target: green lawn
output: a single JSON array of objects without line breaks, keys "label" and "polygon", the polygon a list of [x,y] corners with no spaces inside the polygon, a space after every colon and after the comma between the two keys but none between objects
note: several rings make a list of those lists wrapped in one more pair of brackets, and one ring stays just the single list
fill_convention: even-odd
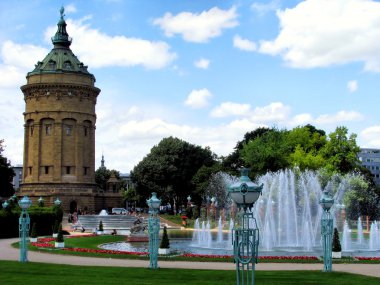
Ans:
[{"label": "green lawn", "polygon": [[[144,268],[137,268],[78,266],[35,263],[22,263],[10,261],[0,261],[0,285],[52,285],[68,285],[66,284],[94,285],[98,284],[105,285],[120,285],[124,284],[133,285],[163,284],[164,285],[183,285],[192,284],[196,285],[207,284],[213,285],[236,284],[235,277],[235,271],[199,270],[165,269],[151,270]],[[328,284],[341,285],[361,284],[372,285],[379,284],[380,278],[369,277],[365,276],[336,272],[330,273],[325,273],[318,271],[256,271],[256,284],[272,285],[291,284],[316,284],[321,285]]]}]

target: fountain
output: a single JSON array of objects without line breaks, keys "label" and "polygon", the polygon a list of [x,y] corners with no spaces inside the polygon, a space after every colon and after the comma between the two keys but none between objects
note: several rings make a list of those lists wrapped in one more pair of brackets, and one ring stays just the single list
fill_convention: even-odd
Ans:
[{"label": "fountain", "polygon": [[[264,255],[310,255],[321,254],[321,231],[320,224],[322,212],[319,202],[322,192],[322,188],[318,180],[318,174],[312,171],[298,172],[290,170],[284,170],[274,173],[268,173],[260,177],[257,184],[264,184],[263,193],[255,204],[252,210],[260,231],[260,252]],[[191,241],[182,240],[184,249],[195,253],[218,254],[232,254],[232,229],[234,225],[233,219],[223,225],[223,219],[219,218],[214,229],[210,229],[212,222],[204,217],[202,222],[199,218],[195,222]],[[343,220],[339,214],[342,214],[344,193],[348,189],[347,180],[343,179],[336,185],[328,183],[326,187],[336,187],[335,195],[336,205],[331,209],[332,215],[337,214],[336,225],[343,227],[342,240],[342,251],[354,255],[373,255],[375,250],[378,255],[380,248],[380,239],[379,222],[372,223],[368,241],[364,236],[361,220],[358,220],[358,238],[352,238],[348,222]],[[225,184],[229,186],[232,182],[228,175],[224,175]],[[227,210],[229,207],[228,203],[224,203]]]},{"label": "fountain", "polygon": [[351,250],[351,230],[349,228],[347,221],[345,221],[344,224],[342,238],[342,249],[345,253],[346,252],[350,250]]},{"label": "fountain", "polygon": [[379,230],[377,221],[373,221],[370,228],[369,243],[369,250],[376,250],[380,249],[380,232]]},{"label": "fountain", "polygon": [[108,216],[108,212],[104,209],[100,211],[99,216]]},{"label": "fountain", "polygon": [[364,237],[361,218],[360,215],[357,222],[357,244],[360,246],[362,246],[364,242]]},{"label": "fountain", "polygon": [[290,170],[286,170],[275,173],[268,173],[260,178],[258,184],[264,183],[263,195],[259,199],[254,208],[254,215],[261,230],[261,234],[260,238],[262,242],[262,250],[267,251],[277,250],[287,248],[296,250],[310,251],[316,246],[320,246],[320,219],[322,210],[318,203],[322,192],[317,176],[314,172],[308,171],[297,174]]}]

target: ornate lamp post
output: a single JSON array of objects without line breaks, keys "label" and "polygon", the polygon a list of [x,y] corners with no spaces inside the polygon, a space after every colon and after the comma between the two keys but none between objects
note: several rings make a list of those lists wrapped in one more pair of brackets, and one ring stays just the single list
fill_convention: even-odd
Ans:
[{"label": "ornate lamp post", "polygon": [[334,203],[334,199],[328,195],[328,191],[324,191],[322,197],[319,202],[323,208],[323,212],[321,222],[321,228],[322,242],[324,261],[324,265],[323,272],[332,272],[332,245],[333,223],[333,219],[331,214],[330,209]]},{"label": "ornate lamp post", "polygon": [[158,261],[158,244],[159,238],[160,222],[158,212],[161,202],[156,196],[154,191],[151,198],[147,202],[149,209],[148,229],[149,235],[149,252],[150,260],[149,269],[158,269],[157,259]]},{"label": "ornate lamp post", "polygon": [[44,205],[44,200],[41,196],[38,200],[38,205],[39,207],[43,207]]},{"label": "ornate lamp post", "polygon": [[54,202],[54,203],[57,207],[61,205],[61,202],[58,197],[57,197],[55,201]]},{"label": "ornate lamp post", "polygon": [[31,205],[32,203],[30,199],[26,196],[24,196],[18,203],[22,211],[19,220],[19,225],[20,247],[20,257],[19,261],[22,262],[27,262],[28,260],[27,256],[28,246],[28,241],[30,225],[30,219],[27,210]]},{"label": "ornate lamp post", "polygon": [[10,204],[6,201],[5,200],[2,204],[2,206],[5,210],[8,206]]},{"label": "ornate lamp post", "polygon": [[238,228],[234,227],[232,230],[233,240],[234,259],[236,266],[236,271],[237,285],[247,285],[249,284],[254,285],[254,279],[255,263],[257,263],[258,257],[259,235],[259,230],[257,226],[256,220],[251,212],[247,212],[247,209],[250,209],[257,200],[262,191],[263,185],[258,186],[253,183],[248,176],[249,170],[250,169],[244,168],[241,171],[241,176],[238,182],[232,184],[229,188],[229,194],[231,198],[237,205],[239,209],[243,208],[244,212],[241,218],[241,224]]}]

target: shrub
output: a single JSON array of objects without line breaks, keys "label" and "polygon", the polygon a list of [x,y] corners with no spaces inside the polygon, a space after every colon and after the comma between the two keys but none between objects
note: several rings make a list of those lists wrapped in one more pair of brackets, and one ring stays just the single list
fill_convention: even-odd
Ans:
[{"label": "shrub", "polygon": [[332,249],[333,252],[341,252],[342,248],[341,250],[341,245],[339,237],[339,234],[337,228],[334,228],[333,240]]},{"label": "shrub", "polygon": [[64,242],[62,227],[62,226],[61,222],[59,225],[58,234],[56,240],[56,242]]},{"label": "shrub", "polygon": [[58,233],[59,232],[59,228],[60,222],[57,220],[55,220],[53,228],[53,233]]},{"label": "shrub", "polygon": [[168,237],[167,230],[166,226],[164,226],[162,239],[160,244],[160,248],[170,248],[169,238]]},{"label": "shrub", "polygon": [[99,231],[103,231],[103,225],[102,220],[100,220],[99,225]]},{"label": "shrub", "polygon": [[[37,223],[38,225],[38,235],[50,235],[55,221],[56,214],[54,211],[53,207],[45,207],[31,206],[28,210],[29,215],[30,219],[30,224]],[[0,238],[4,238],[19,237],[19,218],[21,211],[18,205],[14,205],[14,207],[0,210],[0,223],[1,227],[0,234]]]},{"label": "shrub", "polygon": [[33,223],[32,226],[31,234],[31,238],[36,238],[38,237],[37,228],[37,223]]}]

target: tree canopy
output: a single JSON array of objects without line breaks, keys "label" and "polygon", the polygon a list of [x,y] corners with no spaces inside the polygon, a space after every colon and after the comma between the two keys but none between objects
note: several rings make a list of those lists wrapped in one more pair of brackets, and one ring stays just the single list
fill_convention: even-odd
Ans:
[{"label": "tree canopy", "polygon": [[10,162],[4,155],[3,157],[4,145],[4,140],[0,140],[0,197],[8,197],[13,196],[14,192],[12,181],[15,174],[13,169],[11,166]]},{"label": "tree canopy", "polygon": [[116,170],[111,170],[101,166],[95,172],[95,181],[98,186],[101,190],[106,190],[107,186],[107,182],[110,178],[113,172],[118,180],[119,178],[120,180],[120,172]]},{"label": "tree canopy", "polygon": [[260,129],[260,135],[250,137],[239,144],[240,149],[239,153],[241,159],[245,165],[251,168],[253,173],[257,175],[263,174],[269,171],[276,171],[287,168],[297,167],[303,170],[307,169],[314,170],[322,168],[326,168],[333,172],[347,173],[351,171],[359,169],[360,165],[357,155],[360,150],[356,143],[356,135],[352,134],[348,135],[348,130],[344,127],[337,127],[335,131],[331,133],[326,138],[325,131],[316,129],[313,125],[307,125],[294,128],[291,130],[279,130],[275,128],[268,129],[264,132]]},{"label": "tree canopy", "polygon": [[[131,178],[135,186],[136,192],[143,198],[148,198],[152,192],[157,192],[163,201],[162,202],[174,201],[177,203],[181,201],[185,201],[188,195],[197,196],[195,192],[195,186],[192,180],[193,177],[202,166],[210,167],[216,162],[215,157],[209,148],[203,148],[173,137],[169,137],[161,140],[158,145],[154,146],[149,153],[140,163],[136,165],[131,173]],[[140,202],[145,204],[145,201]]]}]

